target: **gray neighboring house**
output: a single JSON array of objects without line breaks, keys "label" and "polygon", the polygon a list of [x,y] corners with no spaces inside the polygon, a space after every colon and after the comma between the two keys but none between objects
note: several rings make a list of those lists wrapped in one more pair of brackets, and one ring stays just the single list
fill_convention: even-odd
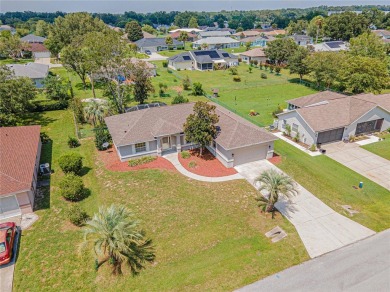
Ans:
[{"label": "gray neighboring house", "polygon": [[218,37],[230,37],[231,35],[232,34],[228,31],[214,30],[216,31],[202,31],[198,33],[199,37],[201,38]]},{"label": "gray neighboring house", "polygon": [[198,50],[194,51],[185,52],[181,53],[168,59],[168,66],[173,69],[178,70],[198,70],[200,71],[213,70],[215,64],[219,64],[226,68],[227,68],[239,65],[238,57],[225,51],[219,50]]},{"label": "gray neighboring house", "polygon": [[240,41],[234,39],[230,37],[208,37],[196,41],[192,43],[194,49],[196,49],[200,47],[204,44],[208,45],[207,46],[207,49],[215,49],[232,48],[236,48],[240,47]]},{"label": "gray neighboring house", "polygon": [[173,44],[171,45],[167,45],[166,42],[165,38],[144,38],[135,42],[136,45],[140,52],[144,52],[147,50],[154,52],[169,50],[170,49],[175,50],[179,48],[183,48],[184,45],[183,42],[180,42],[174,39],[173,40]]},{"label": "gray neighboring house", "polygon": [[38,43],[43,44],[46,39],[46,38],[40,36],[32,35],[34,34],[30,34],[25,36],[20,39],[22,42],[33,43]]},{"label": "gray neighboring house", "polygon": [[[134,158],[147,155],[156,156],[161,156],[172,151],[179,152],[189,149],[196,148],[197,146],[187,141],[184,134],[183,125],[189,115],[193,113],[194,102],[176,105],[150,108],[108,117],[105,120],[120,160],[125,161]],[[227,167],[232,167],[242,164],[272,157],[274,149],[274,142],[277,137],[263,129],[258,127],[246,120],[218,105],[216,111],[219,117],[218,130],[218,137],[206,148],[212,153]]]},{"label": "gray neighboring house", "polygon": [[322,92],[287,101],[288,105],[288,110],[278,115],[278,129],[285,132],[286,124],[290,125],[293,138],[298,132],[300,135],[300,141],[308,145],[315,145],[345,140],[349,139],[350,136],[357,136],[385,130],[390,128],[390,94],[375,95],[373,94],[363,94],[352,96],[348,96],[328,91]]},{"label": "gray neighboring house", "polygon": [[6,65],[9,69],[13,71],[16,77],[27,77],[31,79],[37,88],[41,88],[45,85],[43,85],[43,81],[48,75],[49,70],[49,66],[45,64],[33,63],[29,63],[25,64],[12,64]]},{"label": "gray neighboring house", "polygon": [[348,50],[349,43],[342,41],[327,41],[329,42],[325,42],[313,45],[314,49],[317,53],[318,50],[319,52],[324,51],[335,52]]},{"label": "gray neighboring house", "polygon": [[0,33],[4,31],[9,31],[12,33],[10,34],[14,34],[16,33],[16,29],[8,25],[0,25]]},{"label": "gray neighboring house", "polygon": [[305,46],[313,44],[313,38],[305,35],[301,35],[295,34],[287,37],[293,39],[296,44],[300,46]]}]

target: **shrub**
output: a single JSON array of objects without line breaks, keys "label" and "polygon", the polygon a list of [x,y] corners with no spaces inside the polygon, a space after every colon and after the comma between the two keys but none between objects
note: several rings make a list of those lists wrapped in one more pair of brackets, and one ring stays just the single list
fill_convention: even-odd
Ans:
[{"label": "shrub", "polygon": [[187,159],[191,157],[191,153],[190,155],[189,151],[183,151],[181,152],[181,156],[183,159]]},{"label": "shrub", "polygon": [[162,64],[164,68],[167,68],[168,66],[168,61],[163,61]]},{"label": "shrub", "polygon": [[198,82],[195,82],[193,85],[192,94],[196,96],[200,96],[204,94],[204,91],[202,87],[202,84]]},{"label": "shrub", "polygon": [[64,173],[68,173],[79,174],[83,166],[82,160],[83,158],[79,154],[75,153],[68,153],[61,156],[58,161],[60,167]]},{"label": "shrub", "polygon": [[80,99],[78,98],[73,98],[72,100],[71,107],[73,111],[77,123],[84,123],[85,121],[85,119],[84,108]]},{"label": "shrub", "polygon": [[251,67],[249,67],[248,70],[249,73],[252,73],[253,68]]},{"label": "shrub", "polygon": [[279,114],[283,112],[283,108],[279,105],[276,110],[273,111],[272,114],[274,118],[277,118],[277,114]]},{"label": "shrub", "polygon": [[84,186],[83,182],[81,178],[72,173],[67,173],[62,179],[59,184],[60,190],[59,192],[61,196],[70,201],[79,201],[83,199],[85,194],[84,190]]},{"label": "shrub", "polygon": [[291,126],[288,124],[286,124],[285,129],[285,134],[286,136],[291,137]]},{"label": "shrub", "polygon": [[390,134],[390,128],[389,128],[387,130]]},{"label": "shrub", "polygon": [[168,69],[167,68],[167,72],[171,74],[173,73],[172,70]]},{"label": "shrub", "polygon": [[240,63],[242,62],[242,58],[239,57],[238,60],[239,64]]},{"label": "shrub", "polygon": [[130,167],[134,167],[140,165],[146,164],[154,161],[158,158],[154,156],[144,156],[136,159],[129,160],[128,164]]},{"label": "shrub", "polygon": [[68,106],[68,101],[64,100],[59,101],[53,100],[36,100],[38,101],[33,101],[33,107],[34,107],[32,111],[35,112],[51,111],[58,110],[62,110],[67,108]]},{"label": "shrub", "polygon": [[355,142],[357,139],[355,135],[350,135],[349,138],[349,142]]},{"label": "shrub", "polygon": [[270,73],[273,73],[275,66],[274,65],[270,65],[269,67],[270,69]]},{"label": "shrub", "polygon": [[281,67],[280,66],[276,66],[275,69],[276,74],[279,75],[281,71]]},{"label": "shrub", "polygon": [[259,63],[258,60],[253,60],[253,63],[256,67]]},{"label": "shrub", "polygon": [[238,75],[238,71],[237,68],[233,67],[230,67],[229,70],[230,74],[233,75]]},{"label": "shrub", "polygon": [[189,77],[188,78],[188,74],[183,80],[182,83],[184,91],[185,90],[190,90],[191,88],[191,81]]},{"label": "shrub", "polygon": [[175,99],[173,99],[171,104],[175,104],[188,103],[189,101],[189,99],[184,97],[180,94],[179,94],[175,97],[173,98]]},{"label": "shrub", "polygon": [[76,138],[72,137],[68,137],[68,143],[67,141],[69,148],[75,148],[79,146],[80,146],[79,140]]},{"label": "shrub", "polygon": [[263,79],[267,79],[267,75],[265,73],[261,73],[261,78]]},{"label": "shrub", "polygon": [[80,207],[77,205],[73,205],[68,209],[67,213],[67,217],[72,224],[80,227],[84,225],[85,223],[89,218],[88,214]]},{"label": "shrub", "polygon": [[233,79],[234,82],[241,82],[241,77],[239,76],[234,76]]},{"label": "shrub", "polygon": [[40,137],[42,144],[46,144],[46,143],[50,142],[51,139],[50,138],[45,132],[41,132],[43,133],[40,133]]},{"label": "shrub", "polygon": [[101,127],[96,128],[94,129],[95,135],[95,145],[98,150],[104,150],[103,145],[106,142],[110,143],[112,140],[111,136],[107,128],[101,126]]},{"label": "shrub", "polygon": [[300,135],[298,131],[293,139],[293,141],[298,142],[300,141]]},{"label": "shrub", "polygon": [[189,166],[188,164],[189,168],[195,168],[197,165],[198,164],[194,161],[189,162]]},{"label": "shrub", "polygon": [[312,144],[309,149],[309,150],[313,152],[316,151],[316,145],[314,144]]}]

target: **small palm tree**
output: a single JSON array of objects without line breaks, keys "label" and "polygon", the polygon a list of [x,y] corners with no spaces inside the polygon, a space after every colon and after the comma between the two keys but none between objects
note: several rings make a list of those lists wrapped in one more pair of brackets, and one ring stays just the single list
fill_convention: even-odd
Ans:
[{"label": "small palm tree", "polygon": [[94,101],[84,108],[85,115],[87,120],[91,121],[93,124],[95,128],[98,122],[102,123],[107,114],[108,109],[107,106],[100,104]]},{"label": "small palm tree", "polygon": [[144,267],[144,262],[153,262],[155,258],[154,249],[152,246],[152,240],[145,238],[144,232],[139,230],[139,221],[132,219],[133,214],[123,206],[112,205],[106,209],[101,207],[91,220],[86,222],[86,226],[84,230],[84,245],[93,242],[95,254],[105,256],[102,262],[98,263],[98,267],[108,261],[113,264],[113,274],[122,274],[122,264],[125,263],[130,269],[133,275],[138,274]]},{"label": "small palm tree", "polygon": [[273,169],[263,172],[255,181],[262,183],[258,190],[260,191],[265,190],[268,194],[268,198],[261,196],[255,199],[259,202],[258,203],[259,207],[263,207],[263,211],[268,212],[272,212],[272,216],[273,218],[275,208],[274,207],[279,198],[281,194],[287,196],[285,197],[290,197],[298,193],[296,186],[296,183],[289,177]]}]

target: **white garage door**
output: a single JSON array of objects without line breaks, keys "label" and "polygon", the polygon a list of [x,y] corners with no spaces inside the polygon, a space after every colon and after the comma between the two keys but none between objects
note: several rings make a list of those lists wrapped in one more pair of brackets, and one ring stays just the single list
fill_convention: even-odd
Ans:
[{"label": "white garage door", "polygon": [[21,211],[19,207],[19,205],[15,196],[9,196],[7,197],[1,197],[0,200],[0,219],[3,219],[19,215],[21,215]]},{"label": "white garage door", "polygon": [[268,149],[268,145],[254,145],[256,146],[251,146],[238,149],[237,149],[233,151],[234,155],[234,166],[256,161],[263,159],[266,159]]}]

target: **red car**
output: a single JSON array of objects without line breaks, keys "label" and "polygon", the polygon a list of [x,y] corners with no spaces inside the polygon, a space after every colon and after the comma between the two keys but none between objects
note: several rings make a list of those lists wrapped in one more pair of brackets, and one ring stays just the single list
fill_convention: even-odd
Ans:
[{"label": "red car", "polygon": [[17,231],[16,224],[13,222],[8,222],[0,224],[0,265],[4,265],[9,263],[11,260],[13,252],[13,248],[15,237]]}]

